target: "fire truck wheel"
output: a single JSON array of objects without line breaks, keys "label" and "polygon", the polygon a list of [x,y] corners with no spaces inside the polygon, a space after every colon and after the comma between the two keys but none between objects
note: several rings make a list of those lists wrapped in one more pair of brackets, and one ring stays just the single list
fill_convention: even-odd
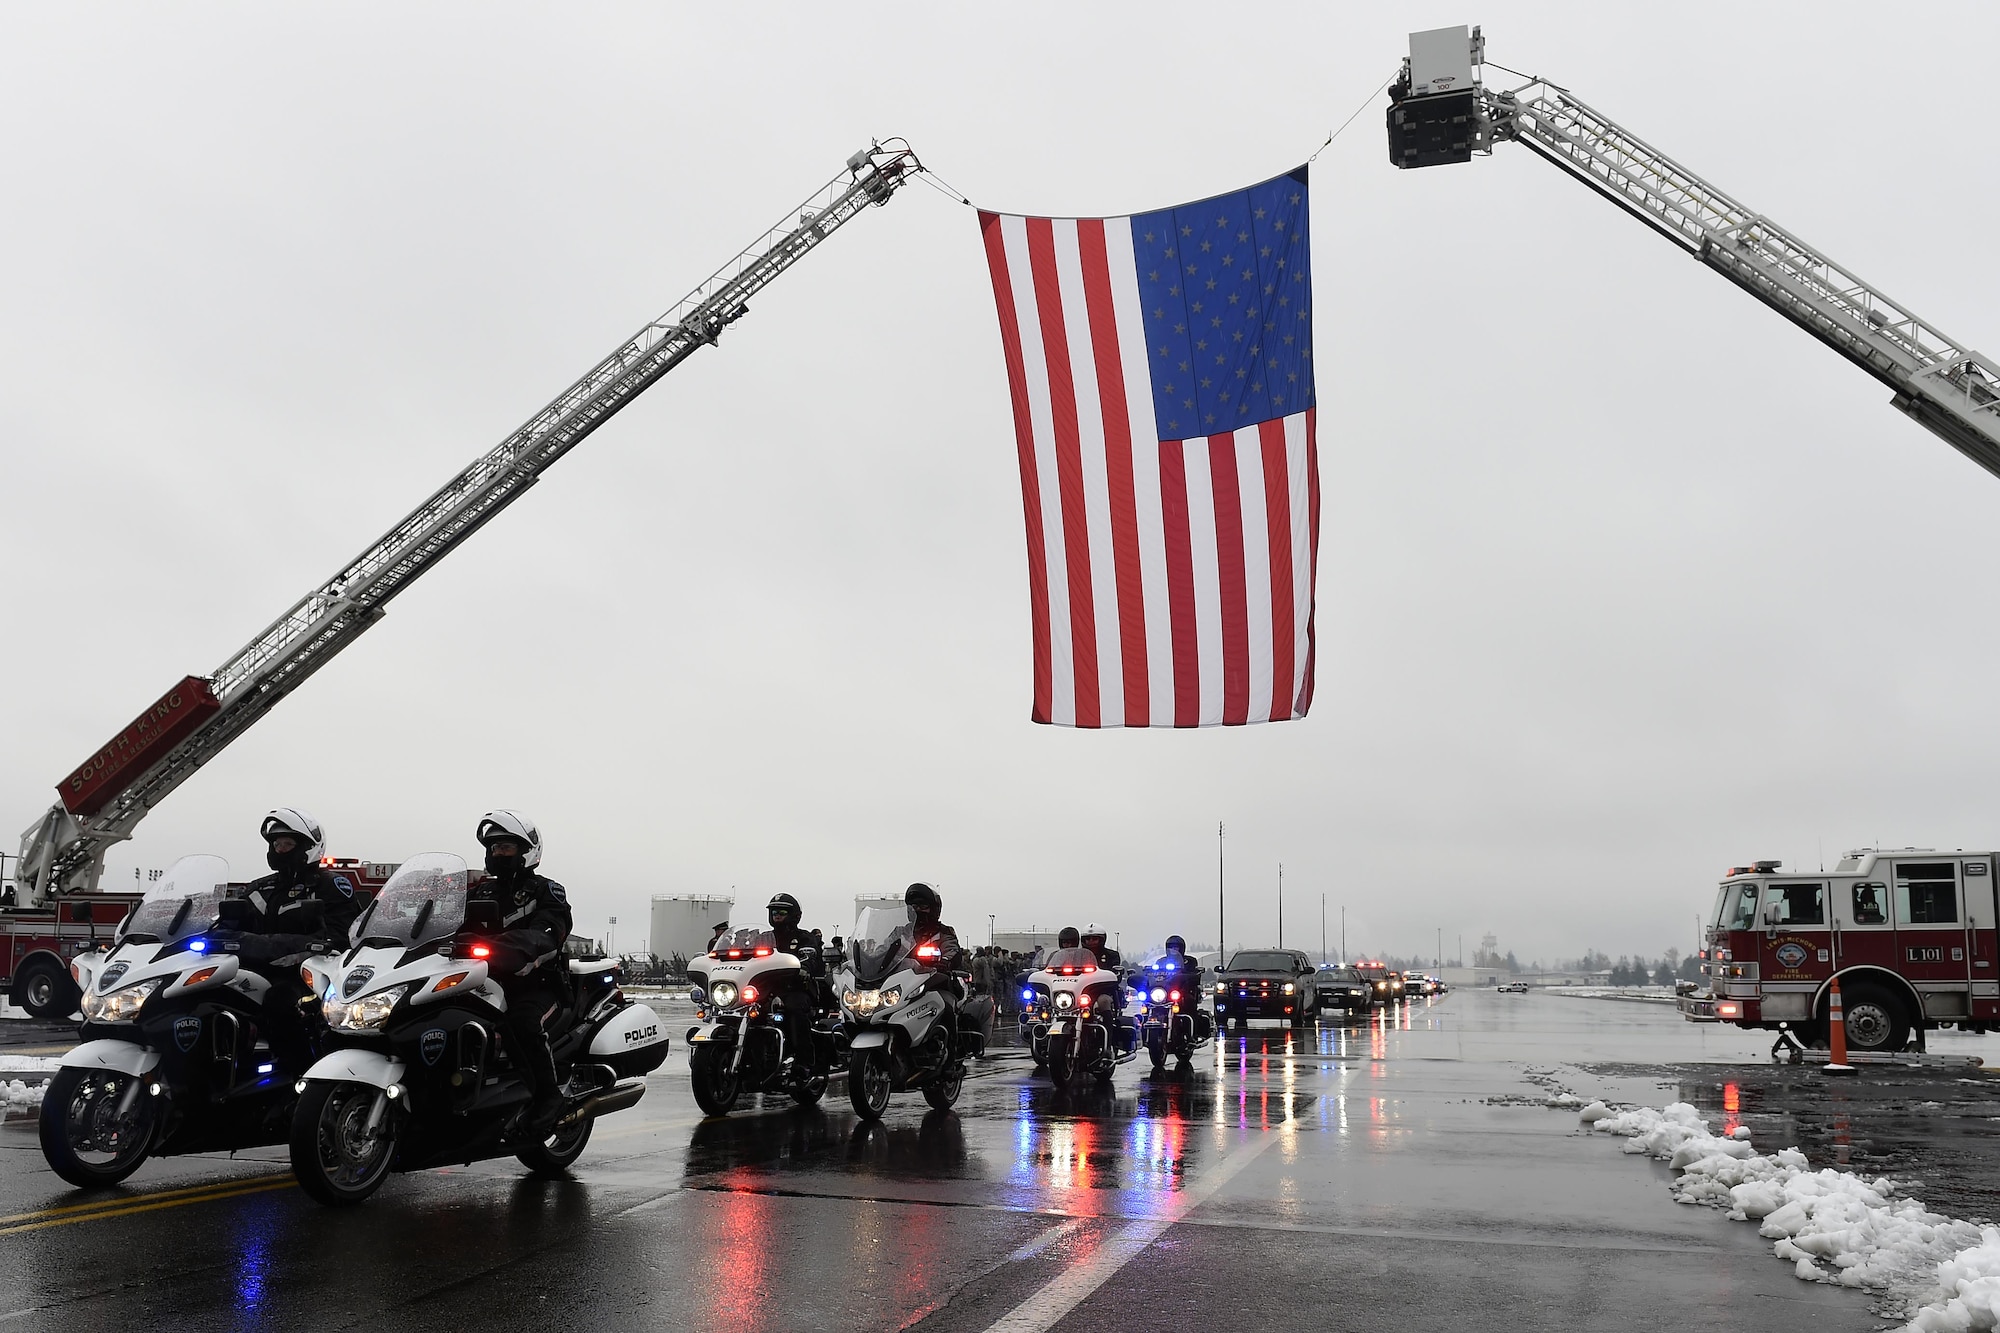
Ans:
[{"label": "fire truck wheel", "polygon": [[1858,982],[1843,998],[1847,1045],[1857,1051],[1892,1053],[1901,1050],[1909,1041],[1910,1025],[1902,1004],[1883,988]]},{"label": "fire truck wheel", "polygon": [[15,994],[20,1004],[31,1016],[39,1019],[62,1018],[76,1011],[81,1001],[81,996],[74,982],[67,973],[52,961],[45,958],[32,961],[24,967],[15,984]]}]

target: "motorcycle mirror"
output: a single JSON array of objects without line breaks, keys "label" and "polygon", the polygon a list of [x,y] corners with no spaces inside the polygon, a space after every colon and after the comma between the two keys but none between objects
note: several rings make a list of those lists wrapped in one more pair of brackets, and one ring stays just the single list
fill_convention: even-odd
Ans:
[{"label": "motorcycle mirror", "polygon": [[474,899],[467,902],[461,930],[471,932],[500,930],[502,923],[500,905],[492,899]]}]

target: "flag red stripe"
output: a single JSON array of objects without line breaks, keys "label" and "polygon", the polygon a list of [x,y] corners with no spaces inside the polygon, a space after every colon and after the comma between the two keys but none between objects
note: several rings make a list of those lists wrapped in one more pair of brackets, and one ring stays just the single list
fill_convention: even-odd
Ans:
[{"label": "flag red stripe", "polygon": [[1144,602],[1133,468],[1133,445],[1103,224],[1102,219],[1083,219],[1077,223],[1080,256],[1104,434],[1121,655],[1125,725],[1147,726],[1150,712]]},{"label": "flag red stripe", "polygon": [[1095,614],[1075,394],[1064,311],[1056,266],[1052,225],[1049,219],[1029,218],[1026,222],[1029,256],[1048,375],[1069,590],[1076,726],[1092,728],[1101,726]]},{"label": "flag red stripe", "polygon": [[1276,418],[1259,424],[1269,548],[1269,589],[1272,636],[1272,685],[1269,721],[1288,720],[1294,704],[1295,600],[1291,544],[1290,493],[1284,421]]},{"label": "flag red stripe", "polygon": [[1308,505],[1309,515],[1309,561],[1307,639],[1304,679],[1299,691],[1296,715],[1302,718],[1309,712],[1315,686],[1317,557],[1320,531],[1320,489],[1316,445],[1316,406],[1308,408],[1305,414]]},{"label": "flag red stripe", "polygon": [[1215,517],[1223,650],[1223,725],[1244,725],[1248,720],[1249,676],[1249,634],[1243,524],[1234,434],[1221,434],[1208,437]]},{"label": "flag red stripe", "polygon": [[1161,441],[1158,447],[1175,700],[1174,727],[1198,727],[1200,722],[1199,663],[1190,521],[1182,441]]},{"label": "flag red stripe", "polygon": [[1034,685],[1032,721],[1048,725],[1051,720],[1052,673],[1046,553],[1040,504],[1040,488],[1034,450],[1020,335],[1000,220],[995,214],[981,212],[979,217],[995,293],[1013,409],[1022,482],[1028,546]]}]

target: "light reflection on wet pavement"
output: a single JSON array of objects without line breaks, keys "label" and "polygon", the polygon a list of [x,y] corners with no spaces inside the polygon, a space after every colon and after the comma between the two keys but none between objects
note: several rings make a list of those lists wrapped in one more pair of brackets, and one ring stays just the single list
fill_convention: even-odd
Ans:
[{"label": "light reflection on wet pavement", "polygon": [[[75,1223],[0,1236],[0,1313],[24,1325],[126,1322],[327,1328],[364,1322],[742,1329],[986,1329],[1011,1311],[1058,1309],[1057,1329],[1158,1318],[1203,1325],[1379,1329],[1385,1309],[1398,1329],[1595,1327],[1734,1328],[1833,1329],[1873,1327],[1864,1299],[1796,1282],[1750,1229],[1669,1201],[1662,1170],[1577,1131],[1575,1117],[1540,1104],[1555,1086],[1658,1103],[1684,1096],[1724,1123],[1748,1122],[1766,1148],[1790,1127],[1812,1151],[1871,1165],[1884,1143],[1921,1156],[1924,1088],[1869,1085],[1852,1114],[1824,1115],[1807,1072],[1770,1070],[1757,1035],[1690,1025],[1649,1005],[1465,992],[1317,1028],[1232,1030],[1188,1070],[1155,1076],[1127,1064],[1110,1087],[1061,1094],[1016,1057],[988,1062],[950,1113],[900,1095],[881,1125],[857,1121],[837,1086],[821,1107],[747,1103],[730,1117],[703,1120],[691,1104],[679,1051],[635,1111],[606,1119],[570,1181],[532,1181],[511,1160],[395,1178],[363,1209],[329,1213],[287,1187],[127,1214],[110,1205]],[[98,1198],[63,1189],[42,1164],[30,1126],[0,1130],[0,1212],[17,1218]],[[282,1172],[283,1151],[152,1162],[115,1198]],[[1960,1093],[1968,1143],[1982,1087]]]}]

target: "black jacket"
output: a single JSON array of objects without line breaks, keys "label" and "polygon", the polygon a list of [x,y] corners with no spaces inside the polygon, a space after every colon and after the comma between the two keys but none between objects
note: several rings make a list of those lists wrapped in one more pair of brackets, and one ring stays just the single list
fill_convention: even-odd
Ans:
[{"label": "black jacket", "polygon": [[506,878],[490,876],[469,887],[468,900],[491,900],[499,905],[503,943],[523,955],[521,963],[496,971],[496,979],[505,981],[534,970],[553,960],[572,931],[573,918],[564,887],[557,882],[529,870]]},{"label": "black jacket", "polygon": [[251,882],[244,895],[252,914],[243,927],[244,934],[262,936],[282,953],[300,950],[314,939],[346,940],[351,926],[361,911],[349,877],[313,864],[296,871],[273,873]]},{"label": "black jacket", "polygon": [[968,970],[968,963],[955,930],[946,924],[940,923],[933,927],[910,927],[916,946],[926,943],[934,943],[940,946],[940,955],[936,965],[940,972],[956,972]]},{"label": "black jacket", "polygon": [[775,947],[781,952],[796,955],[806,976],[823,977],[828,969],[823,957],[824,945],[820,931],[789,927],[784,929],[773,929]]}]

